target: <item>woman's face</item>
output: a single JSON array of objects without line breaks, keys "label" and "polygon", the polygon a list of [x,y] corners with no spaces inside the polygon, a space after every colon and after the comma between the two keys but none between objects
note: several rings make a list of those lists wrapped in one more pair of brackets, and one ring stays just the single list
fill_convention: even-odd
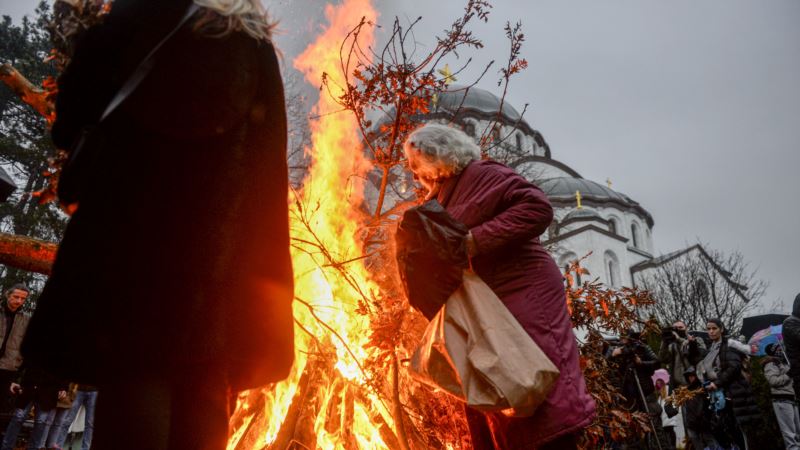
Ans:
[{"label": "woman's face", "polygon": [[710,322],[708,323],[707,324],[707,330],[709,337],[712,341],[717,341],[721,338],[722,334],[722,328],[718,327],[716,323]]},{"label": "woman's face", "polygon": [[419,153],[413,150],[409,151],[407,149],[406,153],[409,169],[413,172],[415,180],[419,181],[427,190],[429,192],[433,191],[436,185],[438,180],[435,174],[428,169],[428,165],[423,162]]}]

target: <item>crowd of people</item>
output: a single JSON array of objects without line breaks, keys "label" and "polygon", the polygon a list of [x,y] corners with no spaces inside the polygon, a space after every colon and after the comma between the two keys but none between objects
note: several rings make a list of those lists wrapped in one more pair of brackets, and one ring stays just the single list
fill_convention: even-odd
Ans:
[{"label": "crowd of people", "polygon": [[[685,435],[685,449],[757,449],[765,446],[752,442],[753,427],[761,423],[762,412],[757,405],[751,382],[751,360],[758,350],[729,336],[725,325],[720,319],[712,318],[706,322],[706,337],[689,333],[683,320],[662,328],[660,349],[656,352],[643,341],[639,333],[632,331],[608,348],[606,355],[618,369],[616,381],[628,403],[628,409],[646,414],[651,430],[645,441],[619,444],[619,448],[675,449],[679,446],[677,429],[682,428]],[[783,326],[785,341],[767,344],[760,362],[770,390],[770,402],[786,449],[800,449],[800,417],[798,413],[797,398],[800,370],[792,369],[800,364],[800,327]],[[795,302],[795,310],[786,322],[800,322],[800,294]],[[679,389],[683,390],[688,399],[674,404],[670,395]]]},{"label": "crowd of people", "polygon": [[26,366],[20,351],[21,344],[26,334],[30,317],[23,309],[31,291],[25,284],[15,284],[6,291],[0,304],[4,318],[0,322],[0,412],[7,420],[0,446],[2,450],[18,449],[18,440],[24,424],[33,413],[33,427],[25,441],[27,449],[60,449],[64,447],[71,427],[81,409],[84,408],[81,449],[87,450],[91,447],[97,390],[94,386],[71,383],[37,367]]}]

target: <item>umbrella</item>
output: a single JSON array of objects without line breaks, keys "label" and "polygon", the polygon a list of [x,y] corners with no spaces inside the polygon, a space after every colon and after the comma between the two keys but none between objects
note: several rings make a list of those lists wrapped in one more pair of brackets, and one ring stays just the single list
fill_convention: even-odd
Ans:
[{"label": "umbrella", "polygon": [[663,381],[665,385],[668,385],[670,376],[668,371],[664,369],[657,369],[653,374],[651,377],[654,384],[655,384],[658,379],[659,381],[659,379]]},{"label": "umbrella", "polygon": [[12,179],[2,167],[0,167],[0,202],[6,201],[9,196],[17,189],[16,185]]},{"label": "umbrella", "polygon": [[774,325],[767,328],[760,330],[753,334],[748,343],[754,350],[753,354],[759,356],[765,356],[765,352],[766,346],[770,344],[776,343],[783,346],[782,325]]}]

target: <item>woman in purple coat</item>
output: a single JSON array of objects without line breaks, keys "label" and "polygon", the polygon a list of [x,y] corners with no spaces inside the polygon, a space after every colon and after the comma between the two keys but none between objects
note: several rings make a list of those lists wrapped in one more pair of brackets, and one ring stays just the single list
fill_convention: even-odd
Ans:
[{"label": "woman in purple coat", "polygon": [[405,151],[410,169],[428,191],[427,199],[436,198],[452,216],[468,226],[467,246],[476,272],[493,290],[532,338],[560,370],[559,380],[545,401],[532,417],[514,419],[498,414],[486,414],[467,408],[467,417],[475,449],[563,449],[576,448],[576,434],[594,418],[595,404],[587,391],[580,367],[576,341],[566,307],[563,277],[556,264],[539,242],[539,237],[549,226],[553,217],[551,205],[543,192],[511,169],[499,163],[480,160],[480,149],[468,135],[455,128],[437,124],[427,124],[413,132],[405,143]]}]

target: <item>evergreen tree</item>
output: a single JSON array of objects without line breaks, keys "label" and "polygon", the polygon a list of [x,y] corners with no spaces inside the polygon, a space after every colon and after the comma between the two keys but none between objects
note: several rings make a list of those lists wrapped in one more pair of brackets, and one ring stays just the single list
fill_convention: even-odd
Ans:
[{"label": "evergreen tree", "polygon": [[[0,204],[0,231],[52,241],[59,241],[67,219],[54,202],[42,205],[33,194],[48,185],[45,174],[48,169],[48,158],[55,154],[50,139],[45,118],[29,106],[23,103],[7,86],[0,84],[0,164],[16,181],[18,188],[6,202]],[[9,16],[3,16],[0,26],[0,63],[12,65],[34,84],[38,85],[57,74],[54,64],[48,61],[51,45],[47,26],[53,18],[46,1],[40,1],[35,13],[35,21],[24,17],[19,24],[14,24]],[[4,289],[17,282],[25,282],[39,288],[44,280],[44,276],[0,265],[0,284]]]}]

